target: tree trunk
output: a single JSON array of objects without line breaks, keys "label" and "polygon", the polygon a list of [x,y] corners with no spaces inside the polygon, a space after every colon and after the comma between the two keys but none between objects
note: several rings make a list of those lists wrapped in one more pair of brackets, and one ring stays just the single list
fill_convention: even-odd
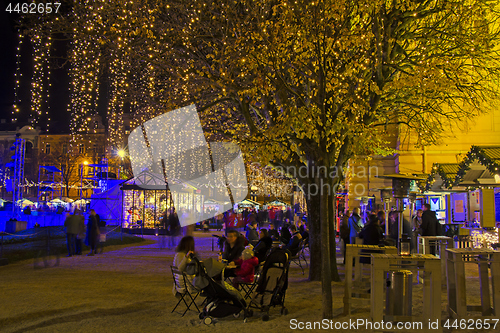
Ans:
[{"label": "tree trunk", "polygon": [[336,187],[331,187],[332,189],[328,196],[328,210],[329,232],[330,257],[331,267],[331,277],[333,281],[339,282],[341,281],[338,272],[336,256],[336,225],[335,220],[336,222],[336,195],[335,191]]},{"label": "tree trunk", "polygon": [[[321,235],[322,270],[321,278],[322,292],[322,299],[323,319],[333,319],[333,312],[332,289],[331,283],[332,279],[330,264],[330,246],[329,242],[330,236],[330,222],[328,217],[329,213],[328,206],[329,193],[321,193],[320,205]],[[319,179],[319,183],[322,185],[324,179]],[[321,192],[323,189],[321,185]]]},{"label": "tree trunk", "polygon": [[307,205],[308,218],[309,236],[310,259],[309,272],[309,281],[321,281],[321,263],[322,259],[321,252],[322,251],[321,247],[320,212],[320,195],[307,193],[307,187],[304,186]]}]

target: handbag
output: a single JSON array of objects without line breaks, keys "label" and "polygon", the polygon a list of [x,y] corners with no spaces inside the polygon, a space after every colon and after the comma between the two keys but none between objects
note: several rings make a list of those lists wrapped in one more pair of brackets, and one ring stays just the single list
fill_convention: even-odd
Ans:
[{"label": "handbag", "polygon": [[99,237],[99,241],[102,242],[106,242],[106,234],[100,234]]}]

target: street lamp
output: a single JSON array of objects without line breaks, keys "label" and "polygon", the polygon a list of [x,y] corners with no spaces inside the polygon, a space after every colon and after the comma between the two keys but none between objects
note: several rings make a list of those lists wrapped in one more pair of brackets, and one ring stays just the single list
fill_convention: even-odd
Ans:
[{"label": "street lamp", "polygon": [[84,166],[88,165],[88,161],[85,160],[81,165],[80,176],[81,183],[80,190],[80,199],[82,199],[83,195],[83,180]]}]

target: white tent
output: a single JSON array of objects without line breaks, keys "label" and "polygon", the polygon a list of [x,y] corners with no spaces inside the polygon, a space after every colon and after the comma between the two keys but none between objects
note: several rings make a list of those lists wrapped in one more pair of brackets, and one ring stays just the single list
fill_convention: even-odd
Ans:
[{"label": "white tent", "polygon": [[106,220],[107,224],[115,225],[119,225],[121,221],[122,197],[122,193],[120,189],[121,183],[118,183],[107,191],[92,195],[90,202],[90,209],[94,209],[99,216],[101,220]]}]

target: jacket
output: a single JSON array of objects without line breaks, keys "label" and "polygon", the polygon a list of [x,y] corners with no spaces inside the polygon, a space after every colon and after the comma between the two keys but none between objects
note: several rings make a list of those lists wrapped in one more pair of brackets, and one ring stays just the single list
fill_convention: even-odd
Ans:
[{"label": "jacket", "polygon": [[422,231],[422,236],[440,236],[441,234],[441,227],[434,211],[428,210],[427,210],[423,212],[422,217],[421,229]]},{"label": "jacket", "polygon": [[299,247],[302,237],[298,231],[296,232],[295,232],[289,242],[284,248],[285,249],[290,251],[292,255],[293,256],[294,256],[298,253],[300,249]]},{"label": "jacket", "polygon": [[254,244],[258,242],[259,240],[259,236],[257,230],[251,226],[249,226],[246,233],[246,237],[251,244]]},{"label": "jacket", "polygon": [[251,258],[246,260],[239,259],[235,261],[236,265],[240,265],[240,267],[235,270],[235,274],[239,279],[239,281],[246,283],[252,283],[254,279],[255,268],[259,263],[258,259],[255,256]]},{"label": "jacket", "polygon": [[349,221],[350,237],[358,237],[358,233],[360,232],[361,228],[360,224],[359,226],[359,221],[361,218],[356,214],[357,215],[354,214],[349,217],[348,223]]},{"label": "jacket", "polygon": [[258,258],[259,262],[265,261],[264,260],[266,255],[269,250],[272,246],[273,241],[271,237],[267,236],[268,237],[263,237],[256,245],[254,249],[255,256]]},{"label": "jacket", "polygon": [[243,237],[239,236],[236,241],[236,242],[232,248],[230,246],[228,242],[226,241],[224,245],[224,251],[222,255],[223,256],[221,257],[229,262],[238,260],[245,247],[244,244],[245,242]]}]

